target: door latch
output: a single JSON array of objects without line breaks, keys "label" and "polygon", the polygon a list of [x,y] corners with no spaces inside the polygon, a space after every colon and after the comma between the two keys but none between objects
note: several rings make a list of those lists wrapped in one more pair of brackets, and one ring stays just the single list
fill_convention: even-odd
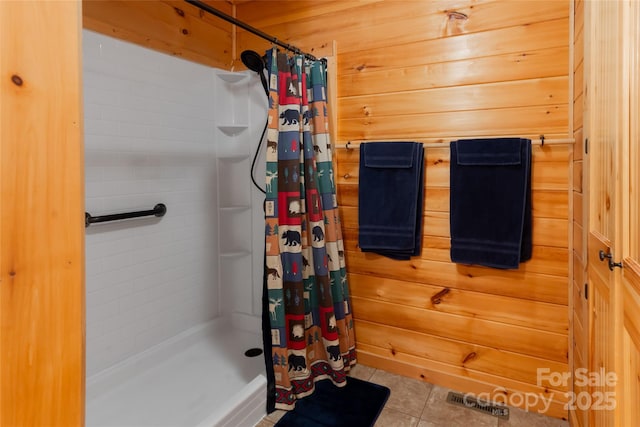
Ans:
[{"label": "door latch", "polygon": [[613,260],[613,256],[610,252],[606,253],[602,250],[600,250],[599,253],[599,257],[600,261],[604,261],[606,258],[608,261],[608,266],[611,271],[616,267],[620,268],[624,268],[622,262],[614,262]]}]

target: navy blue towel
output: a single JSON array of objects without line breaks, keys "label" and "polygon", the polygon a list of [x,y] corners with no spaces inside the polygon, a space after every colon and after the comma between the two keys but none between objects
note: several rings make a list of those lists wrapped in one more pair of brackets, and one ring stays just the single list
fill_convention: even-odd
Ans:
[{"label": "navy blue towel", "polygon": [[359,191],[359,247],[364,252],[373,252],[395,259],[407,260],[412,256],[420,255],[422,232],[424,149],[421,143],[409,142],[376,142],[360,144]]},{"label": "navy blue towel", "polygon": [[455,140],[450,143],[450,208],[451,260],[456,263],[481,265],[498,268],[511,269],[518,268],[519,263],[531,259],[532,247],[531,183],[531,141],[527,139],[513,138]]}]

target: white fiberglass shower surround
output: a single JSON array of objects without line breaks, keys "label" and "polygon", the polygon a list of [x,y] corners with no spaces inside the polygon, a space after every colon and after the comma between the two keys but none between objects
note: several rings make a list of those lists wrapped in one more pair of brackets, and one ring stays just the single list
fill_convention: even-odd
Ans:
[{"label": "white fiberglass shower surround", "polygon": [[[165,203],[168,212],[161,218],[152,217],[92,225],[86,230],[87,350],[86,426],[252,426],[264,415],[266,394],[263,356],[248,358],[243,353],[250,348],[262,348],[261,327],[261,304],[263,261],[263,194],[251,186],[250,167],[266,119],[267,101],[258,76],[253,72],[232,73],[196,64],[85,30],[83,34],[83,71],[84,75],[86,212],[95,215],[152,209],[157,203]],[[257,159],[257,182],[264,176],[264,157]]]}]

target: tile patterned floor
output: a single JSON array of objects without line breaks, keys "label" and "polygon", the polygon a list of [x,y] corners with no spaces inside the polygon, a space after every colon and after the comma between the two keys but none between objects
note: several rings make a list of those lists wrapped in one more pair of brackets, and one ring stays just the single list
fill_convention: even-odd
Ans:
[{"label": "tile patterned floor", "polygon": [[[391,394],[374,427],[569,427],[568,422],[511,407],[509,420],[503,420],[476,411],[446,403],[446,395],[451,390],[421,381],[389,373],[385,371],[362,365],[356,365],[349,374],[357,378],[386,386],[391,390]],[[284,415],[285,411],[277,411],[262,419],[255,427],[272,427]]]}]

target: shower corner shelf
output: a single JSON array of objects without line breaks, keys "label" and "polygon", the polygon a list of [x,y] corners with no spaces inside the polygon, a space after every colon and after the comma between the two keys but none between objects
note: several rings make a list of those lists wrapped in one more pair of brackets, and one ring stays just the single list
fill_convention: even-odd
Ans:
[{"label": "shower corner shelf", "polygon": [[247,75],[245,74],[230,72],[219,72],[218,74],[217,72],[217,77],[224,81],[228,83],[238,83],[247,78]]},{"label": "shower corner shelf", "polygon": [[229,136],[235,136],[240,134],[248,129],[248,125],[246,124],[226,124],[224,125],[219,125],[216,127],[226,135]]}]

